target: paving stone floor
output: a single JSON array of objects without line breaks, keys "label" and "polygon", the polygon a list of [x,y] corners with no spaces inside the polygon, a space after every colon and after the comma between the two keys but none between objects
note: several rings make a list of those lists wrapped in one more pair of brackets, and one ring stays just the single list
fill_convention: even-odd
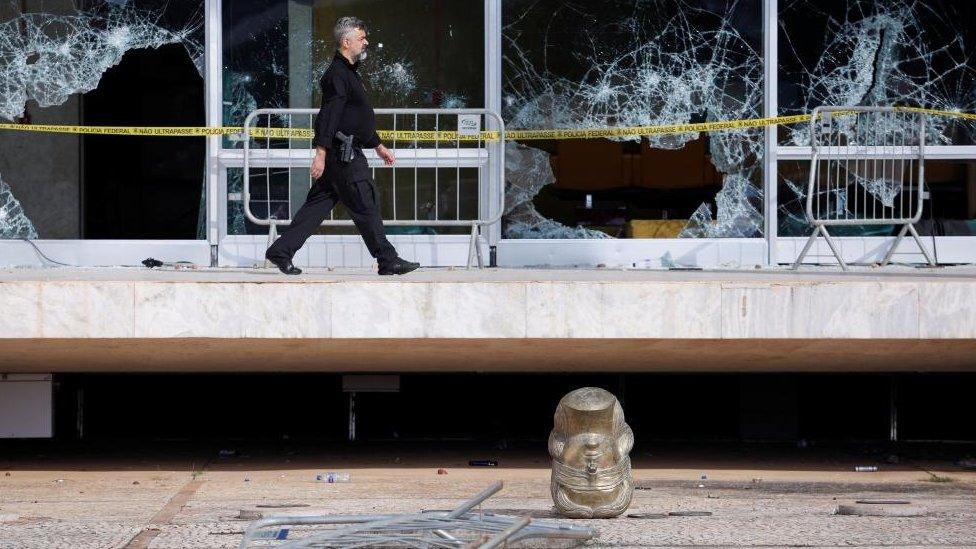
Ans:
[{"label": "paving stone floor", "polygon": [[[31,457],[15,451],[12,458],[0,457],[0,548],[98,548],[141,547],[160,548],[236,547],[249,521],[236,519],[242,509],[260,511],[269,516],[279,514],[382,513],[451,508],[494,481],[503,480],[507,486],[485,506],[498,512],[544,518],[552,516],[545,455],[532,452],[503,452],[497,468],[470,468],[461,452],[438,453],[431,448],[402,456],[395,446],[349,454],[309,451],[241,452],[225,458],[160,453],[130,457],[87,455]],[[676,511],[709,511],[711,516],[571,521],[596,527],[600,534],[586,545],[622,547],[726,546],[745,547],[798,546],[829,547],[937,546],[955,547],[976,546],[976,473],[963,470],[946,460],[882,462],[877,473],[853,472],[857,456],[821,454],[764,458],[737,453],[734,457],[693,452],[689,455],[635,456],[637,490],[629,513],[658,513]],[[834,514],[838,505],[865,498],[907,500],[917,516],[845,516]],[[316,474],[331,470],[350,472],[350,482],[333,484],[315,481]]]}]

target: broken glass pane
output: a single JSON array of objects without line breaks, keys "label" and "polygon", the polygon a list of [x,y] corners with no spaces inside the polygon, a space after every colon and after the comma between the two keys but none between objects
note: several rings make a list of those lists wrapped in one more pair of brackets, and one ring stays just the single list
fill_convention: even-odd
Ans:
[{"label": "broken glass pane", "polygon": [[[759,2],[660,0],[645,2],[616,1],[587,4],[568,0],[504,0],[504,73],[503,110],[508,129],[573,129],[673,124],[758,117],[762,106],[761,6]],[[681,236],[752,237],[762,236],[762,203],[761,180],[762,132],[758,130],[734,130],[712,133],[708,142],[711,163],[724,175],[723,189],[716,197],[716,224],[705,220],[710,204],[700,205]],[[528,153],[508,147],[508,189],[517,188],[515,200],[522,205],[507,215],[505,235],[512,238],[586,238],[601,237],[601,232],[564,226],[545,218],[532,207],[531,199],[554,180],[537,176],[542,160],[527,161]],[[655,149],[679,149],[699,137],[697,133],[644,136],[645,142]],[[545,157],[544,144],[527,143]]]},{"label": "broken glass pane", "polygon": [[[136,49],[157,48],[170,44],[181,44],[202,78],[204,33],[202,0],[63,0],[50,2],[0,1],[0,120],[78,125],[83,123],[78,96],[97,88],[106,71],[120,63],[126,52]],[[30,230],[1,231],[0,237],[24,235],[69,238],[78,236],[77,224],[71,222],[69,213],[76,215],[79,210],[79,159],[72,151],[59,160],[57,179],[52,181],[50,170],[31,168],[37,164],[24,163],[24,153],[46,159],[53,151],[77,150],[79,137],[54,134],[6,132],[0,135],[0,148],[15,140],[20,154],[1,157],[0,169],[18,190],[19,201],[30,211],[44,210],[46,215],[35,225],[23,217]],[[25,216],[24,209],[17,206],[17,216]]]},{"label": "broken glass pane", "polygon": [[[332,61],[334,52],[333,24],[339,16],[352,14],[366,21],[369,34],[368,58],[358,68],[373,107],[380,108],[428,107],[451,108],[484,106],[484,34],[482,9],[471,10],[471,3],[429,0],[406,2],[395,0],[364,1],[223,0],[223,30],[223,118],[226,125],[241,125],[248,114],[258,108],[319,108],[319,79]],[[230,234],[260,233],[266,229],[244,222],[240,201],[229,203]],[[469,174],[453,175],[460,190],[462,211],[477,199],[477,184],[468,184]],[[310,148],[310,140],[254,142],[257,147]],[[378,170],[377,181],[382,193],[392,196],[393,187],[386,170]],[[292,127],[311,127],[311,118],[293,117]],[[433,193],[434,178],[421,174],[421,187],[428,186]],[[379,129],[391,129],[392,118],[378,117]],[[305,195],[292,192],[291,207],[297,209]],[[397,199],[397,210],[413,205],[413,195],[407,200]],[[435,129],[430,120],[420,120],[418,130]],[[437,199],[417,206],[436,210]],[[327,228],[330,235],[348,232],[343,228]],[[225,147],[241,147],[240,143],[227,138]],[[400,117],[398,129],[414,129],[403,125],[406,117]],[[383,214],[389,219],[394,211],[389,207]],[[408,186],[398,185],[398,197]],[[442,116],[439,129],[448,129]],[[409,143],[399,142],[398,148],[409,147]],[[457,195],[447,201],[457,203]]]},{"label": "broken glass pane", "polygon": [[870,177],[844,169],[843,171],[848,174],[847,180],[863,187],[885,207],[893,207],[895,199],[901,192],[904,186],[904,180],[891,177]]},{"label": "broken glass pane", "polygon": [[552,183],[555,179],[549,160],[549,154],[544,151],[508,141],[506,145],[505,167],[506,171],[505,214],[504,236],[508,238],[610,238],[606,233],[582,227],[569,227],[546,218],[537,211],[533,203],[533,199],[541,187]]},{"label": "broken glass pane", "polygon": [[[779,101],[782,114],[805,113],[820,105],[914,106],[951,111],[972,111],[976,105],[976,68],[970,51],[976,38],[976,5],[969,0],[852,0],[826,3],[810,0],[781,1]],[[930,143],[936,145],[973,144],[976,125],[944,117],[930,117],[928,121]],[[805,125],[781,126],[783,144],[809,145],[809,128]]]},{"label": "broken glass pane", "polygon": [[702,204],[692,215],[686,227],[679,236],[685,238],[707,238],[730,237],[747,238],[762,233],[763,214],[755,204],[762,204],[760,190],[748,180],[738,175],[728,175],[725,180],[723,188],[716,196],[717,215],[714,219],[709,204]]},{"label": "broken glass pane", "polygon": [[[850,0],[826,3],[809,0],[792,0],[780,3],[779,102],[782,114],[805,113],[820,105],[917,106],[942,110],[971,112],[976,106],[976,68],[971,51],[976,39],[976,4],[968,0]],[[804,209],[807,184],[806,179],[793,179],[792,170],[780,167],[780,229],[792,235],[806,225]],[[927,143],[933,145],[967,145],[976,142],[976,124],[947,117],[927,116]],[[883,178],[859,179],[858,183],[881,205],[891,207],[901,186],[900,182]],[[809,125],[780,126],[780,142],[787,145],[810,145]],[[888,133],[903,132],[896,119],[889,119],[888,125],[881,130]],[[820,196],[824,203],[835,203],[837,197]],[[837,124],[845,124],[843,118],[835,118]]]},{"label": "broken glass pane", "polygon": [[[926,162],[926,187],[929,197],[924,203],[921,225],[936,223],[939,227],[964,226],[976,228],[976,163],[958,160],[930,160]],[[852,217],[855,210],[876,215],[885,207],[892,208],[895,215],[912,207],[912,194],[890,190],[899,184],[883,177],[876,180],[867,180],[869,184],[884,185],[875,191],[854,185],[826,190],[815,196],[811,207],[819,217],[832,218]],[[812,230],[805,214],[810,161],[779,161],[779,196],[790,198],[781,201],[778,209],[780,236],[808,236]],[[893,236],[899,228],[891,225],[844,225],[830,228],[830,234],[840,236]],[[946,230],[945,235],[961,235],[976,234],[976,230]],[[894,193],[894,200],[887,200]]]},{"label": "broken glass pane", "polygon": [[14,196],[9,186],[0,177],[0,239],[18,239],[23,238],[34,239],[38,237],[35,227],[25,214],[20,203]]},{"label": "broken glass pane", "polygon": [[[22,116],[27,100],[34,100],[42,107],[58,105],[66,101],[70,95],[95,89],[104,72],[120,62],[126,51],[139,48],[157,48],[166,44],[183,44],[202,76],[202,2],[193,2],[191,6],[155,1],[132,0],[123,4],[104,2],[85,3],[85,9],[74,9],[67,13],[23,12],[17,7],[14,16],[0,23],[0,117],[9,120]],[[179,21],[174,27],[163,25]],[[164,7],[172,12],[164,14]]]},{"label": "broken glass pane", "polygon": [[239,125],[254,106],[262,108],[318,108],[319,79],[332,60],[334,52],[333,24],[340,15],[354,14],[367,22],[369,34],[368,56],[359,69],[374,108],[429,107],[456,108],[484,105],[483,79],[484,37],[482,9],[471,10],[469,4],[461,2],[417,1],[409,3],[395,0],[337,2],[333,0],[310,3],[296,1],[258,0],[225,0],[224,5],[224,120],[226,125]]}]

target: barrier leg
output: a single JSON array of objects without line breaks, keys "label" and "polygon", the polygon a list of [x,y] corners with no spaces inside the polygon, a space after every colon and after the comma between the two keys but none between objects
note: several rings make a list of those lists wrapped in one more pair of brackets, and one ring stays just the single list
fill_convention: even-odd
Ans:
[{"label": "barrier leg", "polygon": [[473,256],[475,252],[475,248],[477,245],[476,238],[477,240],[477,226],[473,224],[471,228],[471,237],[469,241],[469,248],[467,256],[467,261],[466,268],[471,269]]},{"label": "barrier leg", "polygon": [[470,269],[475,258],[477,259],[479,269],[483,268],[484,266],[483,254],[479,245],[479,225],[473,223],[472,228],[467,260],[467,264],[466,268]]},{"label": "barrier leg", "polygon": [[907,224],[902,227],[897,236],[894,242],[889,249],[886,254],[881,264],[882,267],[887,266],[889,263],[895,251],[895,250],[902,240],[907,232],[911,224]]},{"label": "barrier leg", "polygon": [[807,241],[805,245],[792,267],[792,270],[797,270],[808,252],[817,238],[819,231],[819,226],[816,226],[814,232],[810,236]]},{"label": "barrier leg", "polygon": [[480,245],[481,234],[481,228],[482,227],[478,226],[476,234],[474,243],[477,257],[478,265],[479,270],[484,268],[484,260],[483,253],[482,249]]},{"label": "barrier leg", "polygon": [[825,227],[822,224],[819,228],[832,252],[838,261],[843,271],[848,271],[847,266],[842,257],[839,251]]},{"label": "barrier leg", "polygon": [[[909,224],[908,229],[912,235],[930,266],[934,267],[938,266],[936,262],[923,245],[921,239],[913,225],[914,224]],[[934,247],[934,241],[933,244]]]}]

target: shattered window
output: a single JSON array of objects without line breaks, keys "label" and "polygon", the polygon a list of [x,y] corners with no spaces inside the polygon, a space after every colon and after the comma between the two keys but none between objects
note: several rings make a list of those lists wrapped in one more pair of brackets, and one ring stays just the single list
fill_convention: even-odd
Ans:
[{"label": "shattered window", "polygon": [[35,240],[38,236],[36,229],[30,219],[26,216],[20,203],[13,194],[10,187],[0,178],[0,238],[15,239],[27,238]]},{"label": "shattered window", "polygon": [[[504,0],[503,5],[503,112],[508,129],[573,129],[659,125],[744,119],[759,116],[763,107],[761,3],[757,1],[689,0],[617,1],[590,3],[568,0]],[[713,133],[639,136],[618,139],[530,141],[508,144],[506,214],[502,233],[508,238],[575,238],[760,237],[763,230],[761,174],[762,130],[734,130]]]},{"label": "shattered window", "polygon": [[[921,235],[950,236],[976,236],[976,160],[926,160],[925,173],[927,197],[923,204],[922,217],[915,225]],[[810,166],[809,161],[779,161],[779,197],[791,197],[788,201],[781,200],[779,207],[779,236],[793,237],[810,235],[812,229],[804,214]],[[897,206],[902,199],[897,193],[890,192],[890,187],[867,187],[856,191],[861,202],[861,209],[856,206],[857,198],[852,199],[853,187],[839,187],[822,192],[820,200],[821,211],[831,211],[837,218],[852,214],[855,209],[880,212],[883,208]],[[837,236],[895,236],[902,226],[891,225],[840,225],[830,227],[830,234]],[[899,188],[903,181],[898,179]]]},{"label": "shattered window", "polygon": [[[976,61],[972,50],[976,42],[976,4],[970,0],[836,0],[828,2],[808,0],[780,1],[779,72],[778,90],[781,115],[805,113],[820,105],[902,106],[972,112],[976,107]],[[949,117],[929,117],[928,122],[930,145],[969,145],[975,143],[976,124]],[[807,125],[781,126],[781,143],[788,145],[809,145],[809,131]]]},{"label": "shattered window", "polygon": [[[476,108],[484,106],[484,42],[483,9],[472,9],[469,2],[434,0],[322,1],[224,0],[224,23],[223,118],[226,125],[241,125],[248,114],[258,108],[319,108],[320,101],[319,80],[334,56],[333,27],[338,17],[352,15],[366,21],[369,35],[368,57],[358,69],[374,108]],[[414,205],[419,219],[451,219],[461,210],[464,216],[477,217],[468,210],[477,207],[477,177],[465,171],[446,170],[443,176],[432,169],[397,168],[397,186],[393,184],[392,170],[377,170],[376,183],[383,198],[384,218],[393,219],[394,195],[398,219],[414,218]],[[271,214],[280,219],[289,218],[303,202],[308,186],[308,170],[303,167],[283,170],[252,172],[252,186],[264,186],[259,199],[252,189],[252,211],[261,218],[268,216],[268,196],[272,196]],[[245,222],[241,200],[242,171],[228,172],[228,184],[231,194],[228,210],[229,234],[266,234],[268,228]],[[416,130],[456,130],[456,121],[420,116],[416,122]],[[284,140],[264,142],[254,141],[253,147],[308,149],[311,141]],[[379,129],[413,130],[413,120],[400,115],[395,129],[390,116],[378,116]],[[295,116],[290,122],[280,119],[271,122],[276,126],[309,128],[314,117]],[[432,233],[435,229],[391,228],[387,232]],[[355,229],[328,227],[322,231],[329,234],[355,233]],[[227,138],[225,147],[238,147],[242,144]],[[437,234],[459,232],[449,228],[438,228]],[[339,206],[336,219],[349,219]],[[401,141],[397,148],[412,147]]]},{"label": "shattered window", "polygon": [[[105,73],[120,63],[128,52],[177,45],[183,48],[202,78],[203,61],[203,4],[201,0],[149,0],[73,1],[1,0],[0,5],[0,122],[83,125],[86,121],[82,95],[97,89]],[[0,131],[0,238],[79,238],[82,212],[83,153],[78,152],[81,136]]]},{"label": "shattered window", "polygon": [[[781,114],[805,113],[820,105],[907,106],[970,112],[976,109],[976,59],[972,56],[976,39],[976,4],[970,0],[838,0],[827,2],[808,0],[780,1],[779,70],[778,90]],[[976,202],[976,182],[961,163],[951,170],[947,163],[926,161],[926,178],[932,197],[923,204],[923,215],[943,224],[976,218],[972,207]],[[787,237],[810,233],[804,211],[810,162],[779,162],[779,234]],[[941,146],[976,144],[976,123],[944,116],[927,116],[926,144]],[[882,206],[894,201],[893,181],[868,179],[859,182],[870,197]],[[780,144],[806,146],[811,142],[809,125],[780,126]],[[834,230],[849,235],[888,235],[890,227],[853,226]],[[822,203],[829,203],[842,210],[848,208],[843,196],[820,196]],[[905,128],[889,127],[880,131],[897,132]],[[957,208],[945,208],[947,203],[956,204]]]},{"label": "shattered window", "polygon": [[335,48],[332,32],[335,21],[342,16],[353,15],[367,21],[369,37],[368,57],[359,68],[373,107],[463,108],[484,106],[484,33],[482,8],[472,10],[469,3],[428,0],[407,2],[392,0],[339,2],[332,1],[224,0],[224,120],[226,125],[240,125],[248,113],[257,108],[317,108],[319,104],[319,79],[332,60]]},{"label": "shattered window", "polygon": [[29,99],[44,107],[55,106],[65,102],[72,94],[83,93],[95,89],[105,71],[118,63],[128,50],[143,48],[156,48],[168,44],[182,44],[202,75],[203,65],[203,35],[202,2],[170,2],[163,0],[122,0],[87,2],[17,2],[8,0],[0,32],[0,116],[9,121],[22,116]]}]

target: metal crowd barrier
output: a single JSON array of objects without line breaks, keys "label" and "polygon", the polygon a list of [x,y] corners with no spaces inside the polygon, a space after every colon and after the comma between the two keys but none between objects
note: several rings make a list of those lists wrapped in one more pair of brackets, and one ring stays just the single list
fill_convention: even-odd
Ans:
[{"label": "metal crowd barrier", "polygon": [[[468,269],[476,256],[479,268],[485,266],[480,243],[484,228],[500,222],[504,206],[504,122],[498,114],[487,109],[375,109],[380,132],[394,132],[393,137],[382,140],[397,158],[395,166],[386,166],[372,150],[363,150],[376,181],[379,170],[391,170],[384,181],[391,184],[390,193],[381,193],[380,209],[392,213],[384,216],[384,227],[470,227],[471,234],[467,262]],[[292,197],[294,185],[305,191],[313,184],[309,168],[313,157],[312,130],[318,109],[257,109],[246,117],[243,129],[243,199],[245,217],[252,223],[269,227],[269,243],[276,238],[278,225],[289,225],[293,205],[304,202],[305,193]],[[470,215],[462,214],[462,173],[476,178],[476,204]],[[419,191],[421,170],[429,176],[433,167],[433,196],[423,196]],[[321,226],[354,226],[352,219],[337,219],[335,208]],[[442,182],[441,173],[454,171],[453,181]],[[493,138],[487,139],[483,132],[491,121]],[[258,216],[251,207],[259,204],[264,211]],[[404,185],[407,204],[404,208]]]},{"label": "metal crowd barrier", "polygon": [[[595,528],[549,520],[533,520],[529,518],[499,515],[479,509],[484,502],[503,487],[502,481],[498,481],[452,510],[402,514],[378,515],[277,516],[257,520],[248,526],[238,548],[243,549],[274,546],[283,549],[390,547],[410,547],[422,549],[449,548],[471,548],[490,549],[525,540],[542,539],[533,547],[576,546],[593,538],[597,535]],[[304,537],[295,536],[289,541],[288,536],[295,527],[306,529]],[[289,525],[287,532],[279,528],[277,533],[268,529]],[[279,545],[276,540],[286,540]]]},{"label": "metal crowd barrier", "polygon": [[814,230],[793,266],[797,269],[819,235],[823,236],[843,270],[848,268],[827,227],[866,225],[901,225],[901,229],[885,255],[882,265],[887,265],[906,233],[910,233],[930,266],[936,264],[922,243],[914,225],[921,217],[926,196],[924,167],[926,133],[925,114],[903,111],[890,107],[821,106],[814,109],[810,123],[812,154],[806,200],[806,215]]}]

